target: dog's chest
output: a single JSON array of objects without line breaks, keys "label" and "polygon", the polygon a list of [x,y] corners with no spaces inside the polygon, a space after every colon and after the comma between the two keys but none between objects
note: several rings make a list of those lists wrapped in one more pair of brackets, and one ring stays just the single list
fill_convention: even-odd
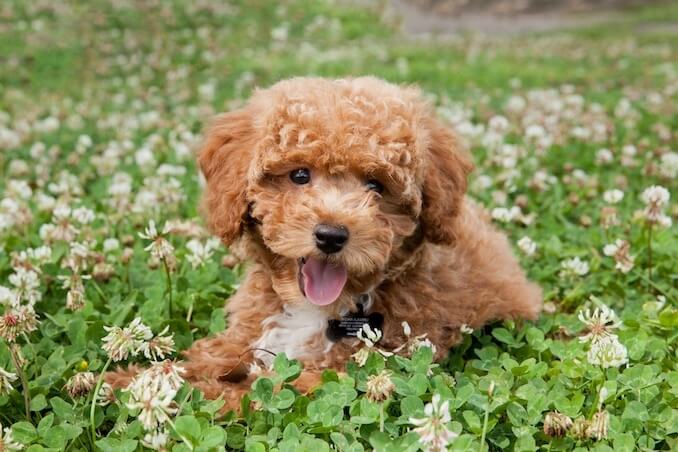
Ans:
[{"label": "dog's chest", "polygon": [[323,310],[306,302],[296,305],[286,305],[282,312],[268,317],[262,322],[263,330],[262,336],[251,345],[259,350],[254,350],[254,356],[268,367],[272,364],[274,357],[271,353],[275,354],[284,352],[289,359],[307,359],[320,358],[331,350],[333,343],[325,337],[328,323],[328,316]]}]

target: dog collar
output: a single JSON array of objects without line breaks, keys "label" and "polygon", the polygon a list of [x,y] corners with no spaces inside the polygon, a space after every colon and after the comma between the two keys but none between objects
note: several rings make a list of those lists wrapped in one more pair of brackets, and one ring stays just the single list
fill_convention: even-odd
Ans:
[{"label": "dog collar", "polygon": [[381,313],[369,313],[373,304],[373,297],[368,293],[358,295],[355,301],[357,312],[349,312],[339,319],[329,319],[326,331],[326,336],[332,341],[337,341],[347,337],[357,337],[358,332],[366,323],[373,329],[382,329],[384,318]]}]

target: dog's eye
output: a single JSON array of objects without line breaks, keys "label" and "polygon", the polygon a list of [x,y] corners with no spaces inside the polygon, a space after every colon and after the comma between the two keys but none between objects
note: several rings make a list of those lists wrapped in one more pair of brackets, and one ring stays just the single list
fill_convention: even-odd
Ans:
[{"label": "dog's eye", "polygon": [[306,184],[310,182],[310,171],[306,168],[301,168],[295,170],[290,173],[290,179],[296,184],[302,185]]},{"label": "dog's eye", "polygon": [[380,194],[382,194],[384,189],[383,185],[378,181],[374,179],[371,179],[366,182],[366,184],[369,190],[374,191]]}]

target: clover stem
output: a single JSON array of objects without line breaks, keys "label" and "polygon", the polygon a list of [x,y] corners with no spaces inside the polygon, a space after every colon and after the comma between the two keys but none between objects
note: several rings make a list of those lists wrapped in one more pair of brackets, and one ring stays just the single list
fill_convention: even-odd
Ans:
[{"label": "clover stem", "polygon": [[21,364],[21,360],[14,347],[13,346],[9,347],[9,348],[12,361],[16,370],[19,375],[21,382],[23,390],[25,409],[26,420],[31,421],[30,412],[30,406],[31,402],[30,391],[27,378],[22,365]]},{"label": "clover stem", "polygon": [[485,415],[483,419],[483,430],[480,436],[480,447],[477,451],[482,452],[485,448],[485,435],[487,432],[487,423],[490,418],[490,403],[492,399],[492,394],[494,391],[494,383],[490,383],[490,388],[487,392],[487,404],[485,407]]},{"label": "clover stem", "polygon": [[384,403],[381,403],[380,406],[380,432],[384,433]]},{"label": "clover stem", "polygon": [[162,259],[163,264],[165,271],[167,279],[168,304],[168,310],[169,318],[173,317],[172,316],[172,284],[170,271],[169,266],[166,259]]},{"label": "clover stem", "polygon": [[652,268],[653,264],[652,259],[652,225],[653,224],[649,223],[648,228],[648,277],[651,282],[652,278]]},{"label": "clover stem", "polygon": [[90,423],[92,443],[94,447],[96,439],[96,429],[94,423],[95,412],[96,406],[96,399],[100,389],[103,382],[104,376],[107,369],[111,363],[113,359],[109,358],[103,367],[100,374],[96,385],[93,393],[92,394],[92,399],[90,409]]},{"label": "clover stem", "polygon": [[93,280],[91,280],[96,291],[104,303],[107,303],[108,301],[107,297],[106,296],[97,282]]},{"label": "clover stem", "polygon": [[170,426],[174,431],[182,440],[187,446],[192,452],[194,449],[193,444],[184,436],[178,431],[175,425],[172,421],[171,419],[167,419],[167,421]]},{"label": "clover stem", "polygon": [[130,278],[129,263],[125,265],[125,278],[128,290],[130,293],[132,290],[132,286]]},{"label": "clover stem", "polygon": [[599,397],[600,399],[600,390],[605,380],[604,369],[601,365],[601,371],[603,376],[599,385],[597,376],[593,381],[592,379],[592,384],[594,396],[589,414],[589,417],[592,417],[594,413],[595,413],[600,402]]}]

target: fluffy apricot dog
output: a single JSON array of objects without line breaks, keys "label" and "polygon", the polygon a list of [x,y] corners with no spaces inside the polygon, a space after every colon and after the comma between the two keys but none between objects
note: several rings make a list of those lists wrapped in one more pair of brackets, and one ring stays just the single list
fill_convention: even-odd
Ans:
[{"label": "fluffy apricot dog", "polygon": [[[355,332],[367,318],[384,333],[379,346],[390,350],[406,342],[402,322],[407,321],[414,336],[424,334],[437,348],[436,359],[444,358],[449,348],[460,341],[462,324],[476,329],[491,320],[515,318],[536,319],[542,304],[540,288],[528,281],[512,253],[507,239],[489,223],[482,210],[464,197],[471,164],[451,130],[440,122],[417,88],[396,86],[373,77],[347,79],[295,78],[255,92],[245,108],[218,116],[208,132],[197,159],[207,182],[203,203],[209,229],[238,255],[252,262],[238,292],[227,302],[229,329],[215,337],[200,340],[184,353],[187,380],[211,398],[224,397],[228,407],[235,408],[256,377],[268,367],[277,352],[302,361],[305,370],[295,384],[303,392],[315,386],[324,368],[343,369],[347,359],[361,347]],[[128,379],[121,373],[118,386]]]}]

